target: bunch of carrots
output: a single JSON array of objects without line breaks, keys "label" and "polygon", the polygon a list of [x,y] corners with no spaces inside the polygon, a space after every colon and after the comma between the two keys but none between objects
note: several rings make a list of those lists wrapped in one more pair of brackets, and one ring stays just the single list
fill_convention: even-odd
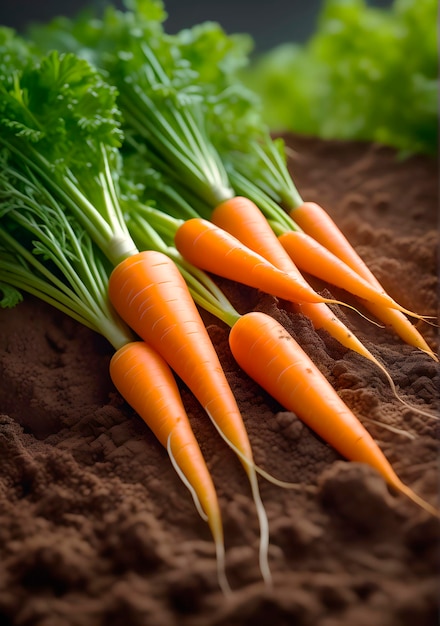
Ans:
[{"label": "bunch of carrots", "polygon": [[[253,99],[236,81],[237,52],[215,24],[170,36],[163,31],[164,11],[159,0],[145,0],[130,11],[108,10],[101,20],[58,20],[37,30],[30,42],[5,29],[0,29],[0,283],[4,306],[18,303],[21,290],[37,296],[106,337],[115,349],[109,371],[115,386],[167,450],[174,468],[190,491],[200,514],[208,522],[216,548],[218,581],[225,594],[230,590],[225,571],[225,551],[220,509],[213,484],[178,391],[175,374],[189,387],[225,442],[236,452],[248,478],[260,525],[259,563],[263,578],[270,584],[268,519],[259,493],[258,473],[284,488],[294,487],[272,477],[256,465],[240,411],[198,310],[207,310],[230,327],[229,347],[239,366],[286,409],[292,411],[346,459],[371,465],[391,486],[435,516],[439,512],[402,483],[373,438],[286,329],[271,317],[258,311],[239,314],[218,287],[213,276],[221,276],[269,293],[310,317],[315,328],[324,328],[344,345],[376,363],[403,404],[386,369],[336,316],[329,305],[346,303],[322,296],[311,287],[301,272],[313,274],[357,296],[367,308],[413,346],[437,358],[408,317],[423,318],[399,305],[385,292],[328,215],[318,204],[302,201],[289,174],[281,145],[272,140],[262,120],[251,115]],[[213,33],[225,45],[217,47],[217,63],[208,74],[201,71],[199,51]],[[435,416],[414,406],[429,419]]]}]

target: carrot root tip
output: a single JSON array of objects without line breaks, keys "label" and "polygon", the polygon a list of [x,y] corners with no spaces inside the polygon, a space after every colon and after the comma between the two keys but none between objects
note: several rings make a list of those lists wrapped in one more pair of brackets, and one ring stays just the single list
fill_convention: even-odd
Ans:
[{"label": "carrot root tip", "polygon": [[210,520],[207,515],[204,511],[201,504],[196,492],[194,488],[188,480],[184,473],[181,469],[176,461],[172,451],[171,444],[171,439],[172,433],[169,434],[167,441],[167,451],[173,467],[181,480],[186,487],[189,491],[193,499],[196,509],[200,516],[206,523]]},{"label": "carrot root tip", "polygon": [[245,467],[250,483],[252,494],[258,517],[260,529],[260,538],[259,559],[260,569],[264,582],[268,585],[272,585],[272,577],[268,560],[269,538],[269,528],[267,515],[259,492],[256,467],[252,460],[245,455],[234,445],[222,431],[209,411],[205,406],[205,411],[218,432],[223,439],[227,444],[238,456]]},{"label": "carrot root tip", "polygon": [[429,503],[416,493],[409,487],[403,483],[395,485],[395,488],[404,495],[405,495],[412,501],[420,507],[431,515],[439,519],[440,519],[440,510]]}]

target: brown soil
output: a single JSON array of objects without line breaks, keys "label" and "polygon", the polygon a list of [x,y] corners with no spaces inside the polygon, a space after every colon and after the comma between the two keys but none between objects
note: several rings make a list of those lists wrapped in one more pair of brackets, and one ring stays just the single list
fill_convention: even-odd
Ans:
[{"label": "brown soil", "polygon": [[[16,309],[0,311],[0,624],[19,626],[300,626],[432,626],[437,623],[439,525],[435,519],[402,496],[391,492],[371,468],[345,461],[243,374],[230,357],[226,327],[208,318],[210,332],[246,422],[257,463],[277,477],[300,484],[300,490],[286,491],[261,479],[261,493],[270,521],[273,589],[264,586],[258,568],[258,530],[256,515],[241,465],[219,437],[189,392],[182,386],[182,394],[218,490],[225,526],[228,576],[235,593],[227,601],[217,587],[214,552],[208,528],[198,516],[190,496],[172,468],[165,450],[113,389],[107,369],[112,350],[103,339],[28,296]],[[437,164],[421,156],[399,161],[393,151],[372,145],[318,141],[291,137],[291,162],[301,195],[325,206],[392,295],[405,306],[430,315],[436,314]],[[393,396],[385,379],[373,364],[343,348],[323,332],[315,332],[306,318],[287,313],[281,302],[224,281],[225,291],[242,310],[255,307],[268,311],[286,325],[360,419],[372,418],[408,431],[412,439],[364,421],[403,480],[430,502],[436,504],[438,490],[436,422],[403,407]],[[430,357],[409,347],[391,333],[343,310],[338,312],[388,368],[401,393],[410,402],[435,412],[440,371]],[[436,328],[424,324],[419,327],[436,350]]]}]

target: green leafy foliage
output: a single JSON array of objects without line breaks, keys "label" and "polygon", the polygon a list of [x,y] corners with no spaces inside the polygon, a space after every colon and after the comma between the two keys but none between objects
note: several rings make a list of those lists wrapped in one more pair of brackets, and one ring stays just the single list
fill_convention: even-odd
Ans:
[{"label": "green leafy foliage", "polygon": [[[231,192],[220,159],[207,141],[204,114],[204,103],[212,91],[218,91],[218,81],[223,74],[223,65],[241,64],[240,57],[234,44],[216,25],[208,24],[193,31],[188,30],[175,36],[165,33],[162,22],[163,14],[159,12],[147,14],[146,8],[154,9],[158,3],[150,1],[140,13],[136,2],[132,11],[118,11],[109,5],[101,18],[80,16],[74,20],[60,19],[32,30],[31,37],[45,52],[52,47],[65,51],[69,50],[91,61],[118,90],[118,105],[122,111],[125,133],[129,140],[147,144],[150,151],[150,159],[164,168],[177,172],[199,189],[200,194],[216,201],[228,196]],[[209,49],[209,58],[204,57]]]},{"label": "green leafy foliage", "polygon": [[261,95],[264,105],[264,116],[272,129],[287,130],[328,138],[371,140],[396,147],[402,151],[436,154],[438,137],[438,73],[437,4],[435,0],[396,0],[390,10],[372,8],[363,0],[326,0],[320,16],[316,32],[305,45],[283,44],[256,60],[251,69],[243,71],[243,80]]},{"label": "green leafy foliage", "polygon": [[[26,177],[31,170],[34,176],[72,210],[100,248],[114,261],[134,247],[119,208],[117,190],[121,165],[120,147],[122,143],[121,116],[116,100],[117,88],[105,80],[103,73],[86,60],[71,52],[53,50],[39,56],[30,51],[26,63],[16,66],[13,54],[5,55],[1,62],[0,83],[0,144],[10,151],[15,165]],[[17,37],[8,41],[6,45],[14,51],[21,40]]]},{"label": "green leafy foliage", "polygon": [[6,283],[0,281],[0,296],[1,294],[0,303],[0,308],[13,308],[23,300],[22,294],[14,287]]},{"label": "green leafy foliage", "polygon": [[193,70],[197,72],[198,81],[204,85],[204,90],[213,89],[218,92],[219,86],[225,86],[224,81],[225,77],[231,75],[237,75],[237,72],[249,63],[249,55],[253,47],[253,40],[248,34],[227,34],[219,23],[208,21],[182,30],[176,34],[175,41],[183,58],[187,60]]},{"label": "green leafy foliage", "polygon": [[14,79],[14,74],[12,70],[18,70],[24,67],[32,54],[32,45],[22,39],[17,37],[13,29],[2,26],[0,26],[0,73],[2,82],[5,83],[8,79],[11,86]]},{"label": "green leafy foliage", "polygon": [[53,51],[39,60],[30,55],[27,63],[17,67],[15,60],[11,55],[9,63],[3,59],[1,64],[0,85],[0,130],[5,138],[18,147],[29,143],[55,167],[93,170],[96,163],[100,164],[100,159],[86,159],[89,152],[100,155],[102,143],[111,148],[120,146],[121,138],[119,115],[115,104],[116,92],[88,62],[70,53],[64,54]]}]

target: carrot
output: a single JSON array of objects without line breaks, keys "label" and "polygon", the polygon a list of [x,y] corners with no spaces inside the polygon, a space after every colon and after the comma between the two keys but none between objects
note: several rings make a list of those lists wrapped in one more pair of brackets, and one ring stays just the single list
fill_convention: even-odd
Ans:
[{"label": "carrot", "polygon": [[[301,240],[305,237],[313,243],[309,245],[320,246],[313,239],[298,231],[290,231],[277,238],[265,216],[256,204],[251,200],[245,197],[236,196],[234,199],[225,201],[218,205],[212,212],[211,221],[237,238],[243,243],[265,258],[279,269],[294,276],[300,282],[307,284],[297,266],[303,257],[294,250],[294,259],[290,253],[293,246],[282,246],[285,242],[296,241],[297,234]],[[310,319],[315,329],[324,329],[344,346],[366,358],[376,365],[386,377],[394,395],[402,404],[415,411],[431,418],[432,414],[408,403],[398,394],[395,384],[387,370],[349,329],[342,323],[325,303],[314,303],[305,302],[293,304],[295,308]],[[332,255],[324,248],[319,248],[320,257],[323,261]],[[407,437],[412,437],[405,431],[398,430],[399,433]],[[325,278],[332,279],[331,272]],[[335,264],[331,257],[329,262]],[[348,267],[340,262],[343,268]],[[379,422],[382,427],[388,427]]]},{"label": "carrot", "polygon": [[359,256],[330,216],[321,206],[313,202],[303,202],[300,206],[290,211],[289,215],[302,230],[340,258],[348,265],[367,280],[378,286],[380,286],[377,280],[364,262]]},{"label": "carrot", "polygon": [[[289,231],[279,236],[280,242],[298,268],[313,276],[317,277],[345,290],[358,297],[380,306],[395,308],[404,311],[384,290],[373,286],[338,257],[306,233],[298,231]],[[405,311],[408,314],[412,315],[411,311]]]},{"label": "carrot", "polygon": [[[382,286],[354,249],[327,212],[315,202],[303,202],[301,205],[291,210],[288,214],[302,230],[338,257],[374,287],[383,291]],[[419,332],[401,311],[393,308],[383,308],[371,302],[364,303],[369,310],[375,314],[377,318],[393,329],[404,341],[428,354],[432,358],[437,361],[439,360]]]},{"label": "carrot", "polygon": [[[313,246],[313,238],[296,231],[290,231],[279,236],[279,240],[295,264],[288,262],[285,256],[275,242],[275,236],[266,219],[255,203],[244,197],[237,196],[218,205],[212,213],[211,221],[218,226],[234,236],[247,246],[267,259],[278,268],[292,276],[306,288],[312,290],[299,271],[299,267],[313,274],[309,269],[316,269],[328,283],[336,279],[335,285],[344,288],[352,293],[354,289],[363,299],[400,310],[416,317],[422,317],[403,308],[391,298],[382,290],[375,289],[349,268],[345,270],[345,265],[320,245]],[[307,299],[312,302],[322,301]],[[266,255],[270,252],[271,258]],[[306,236],[306,242],[302,241]]]},{"label": "carrot", "polygon": [[192,218],[182,223],[176,232],[174,241],[177,249],[187,261],[200,268],[212,273],[261,290],[283,299],[298,302],[313,302],[345,304],[332,299],[325,298],[316,293],[304,280],[300,280],[277,268],[262,256],[243,244],[239,240],[211,222],[201,218]]},{"label": "carrot", "polygon": [[109,281],[109,294],[111,302],[121,317],[135,332],[159,353],[193,393],[221,433],[240,453],[239,457],[248,476],[260,523],[260,567],[264,579],[270,583],[271,577],[267,558],[268,542],[268,522],[260,496],[251,447],[243,421],[234,397],[206,329],[186,284],[175,264],[170,258],[161,252],[149,250],[125,259],[112,271]]},{"label": "carrot", "polygon": [[[218,205],[212,213],[211,220],[217,225],[236,237],[243,243],[262,256],[279,269],[287,273],[294,275],[297,280],[305,284],[306,282],[299,270],[274,233],[263,213],[253,201],[245,197],[237,197],[232,201],[226,201]],[[343,345],[380,365],[372,355],[346,326],[335,315],[325,303],[310,303],[302,302],[295,307],[309,317],[315,329],[324,328]]]},{"label": "carrot", "polygon": [[143,341],[134,341],[125,345],[114,354],[110,363],[110,375],[115,386],[122,396],[144,421],[168,452],[174,467],[184,483],[190,491],[201,516],[209,525],[215,543],[219,585],[225,593],[231,592],[225,573],[225,556],[223,530],[220,510],[214,485],[184,408],[178,388],[172,372],[162,357]]},{"label": "carrot", "polygon": [[[283,248],[279,245],[273,231],[270,227],[267,219],[255,202],[244,196],[237,196],[218,204],[211,213],[211,221],[218,226],[233,235],[243,243],[281,269],[292,272],[294,269],[293,264]],[[299,271],[296,276],[302,281]]]},{"label": "carrot", "polygon": [[351,461],[365,463],[376,469],[389,485],[409,498],[433,515],[439,516],[440,512],[416,494],[400,480],[379,447],[368,432],[285,328],[272,317],[260,312],[250,312],[240,318],[232,327],[229,337],[229,343],[235,359],[242,369],[285,408],[294,412],[313,430],[344,457]]}]

